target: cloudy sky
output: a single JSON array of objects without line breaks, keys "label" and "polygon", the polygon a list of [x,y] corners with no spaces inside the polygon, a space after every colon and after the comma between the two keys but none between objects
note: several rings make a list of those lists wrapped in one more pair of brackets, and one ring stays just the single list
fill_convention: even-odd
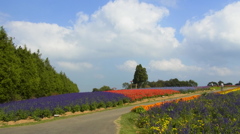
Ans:
[{"label": "cloudy sky", "polygon": [[92,91],[93,88],[99,88],[105,85],[121,89],[124,82],[130,82],[133,78],[136,65],[140,64],[147,69],[149,81],[166,80],[173,78],[177,78],[180,80],[194,80],[200,85],[206,85],[208,82],[221,80],[226,83],[229,82],[236,84],[240,79],[240,65],[239,61],[240,55],[240,1],[230,0],[165,0],[87,0],[72,0],[68,1],[50,0],[9,0],[5,1],[1,1],[0,16],[0,25],[4,27],[10,37],[14,37],[14,43],[19,46],[26,44],[29,49],[33,52],[39,49],[42,54],[42,59],[48,57],[56,70],[65,72],[70,79],[77,84],[81,92]]}]

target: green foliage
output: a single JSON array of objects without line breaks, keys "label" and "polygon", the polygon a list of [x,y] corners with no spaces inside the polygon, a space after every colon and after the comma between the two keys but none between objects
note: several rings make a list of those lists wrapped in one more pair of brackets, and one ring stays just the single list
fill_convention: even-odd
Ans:
[{"label": "green foliage", "polygon": [[146,112],[146,110],[141,106],[137,108],[132,112],[135,112],[139,114],[142,113]]},{"label": "green foliage", "polygon": [[122,84],[122,87],[125,89],[130,89],[131,87],[131,85],[129,83],[125,82]]},{"label": "green foliage", "polygon": [[12,121],[16,121],[17,119],[16,114],[14,112],[10,112],[4,115],[6,116],[3,117],[3,121],[7,121],[5,122]]},{"label": "green foliage", "polygon": [[102,86],[100,89],[94,88],[93,88],[92,92],[103,91],[105,91],[114,90],[112,89],[108,86],[104,86],[106,85]]},{"label": "green foliage", "polygon": [[76,106],[73,106],[71,111],[74,113],[80,111],[81,107],[78,105],[74,105]]},{"label": "green foliage", "polygon": [[106,108],[106,104],[104,102],[100,102],[99,104],[98,102],[98,107],[96,108]]},{"label": "green foliage", "polygon": [[80,112],[81,111],[82,112],[86,111],[90,109],[90,106],[88,104],[84,104],[82,105],[81,106]]},{"label": "green foliage", "polygon": [[113,105],[114,104],[110,101],[109,100],[106,104],[106,107],[112,107]]},{"label": "green foliage", "polygon": [[145,84],[147,82],[148,78],[147,72],[145,67],[144,69],[141,64],[140,64],[136,66],[136,69],[134,75],[133,83],[136,84],[137,84],[138,88],[142,88],[140,87]]},{"label": "green foliage", "polygon": [[96,109],[97,107],[97,103],[96,102],[92,102],[90,105],[90,109],[91,111]]},{"label": "green foliage", "polygon": [[54,109],[53,114],[60,114],[60,115],[65,113],[65,112],[62,108],[58,107]]},{"label": "green foliage", "polygon": [[161,80],[149,82],[148,80],[147,84],[148,86],[153,87],[176,87],[191,86],[198,86],[198,83],[192,80],[186,81],[180,81],[176,78],[168,80],[165,81]]},{"label": "green foliage", "polygon": [[27,111],[19,110],[16,115],[17,117],[18,115],[18,119],[27,119],[29,115],[29,112]]},{"label": "green foliage", "polygon": [[0,29],[0,72],[0,103],[15,101],[26,99],[48,96],[55,94],[63,94],[68,93],[79,92],[78,86],[74,83],[62,72],[58,73],[55,70],[50,64],[49,58],[43,60],[39,51],[33,53],[29,50],[28,50],[26,46],[23,47],[19,46],[18,48],[15,47],[13,41],[12,43],[12,38],[9,38],[2,26]]}]

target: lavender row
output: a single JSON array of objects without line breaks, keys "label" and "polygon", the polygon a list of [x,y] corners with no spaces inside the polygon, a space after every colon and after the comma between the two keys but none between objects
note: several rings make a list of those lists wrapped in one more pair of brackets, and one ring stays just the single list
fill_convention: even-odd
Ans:
[{"label": "lavender row", "polygon": [[0,104],[0,109],[2,109],[6,112],[22,110],[34,110],[38,108],[39,109],[48,109],[52,110],[56,107],[60,107],[62,108],[66,106],[73,105],[92,104],[90,103],[97,102],[95,103],[113,101],[117,101],[125,99],[129,99],[123,95],[119,94],[112,93],[106,92],[86,92],[84,93],[72,93],[54,96],[44,97],[36,99],[32,99],[20,101],[17,101],[8,103]]}]

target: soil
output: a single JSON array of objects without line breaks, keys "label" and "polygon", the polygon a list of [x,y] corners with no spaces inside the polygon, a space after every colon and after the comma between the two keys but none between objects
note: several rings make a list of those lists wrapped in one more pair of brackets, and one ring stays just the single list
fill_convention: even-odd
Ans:
[{"label": "soil", "polygon": [[[156,98],[150,98],[144,99],[140,101],[137,101],[133,103],[128,103],[123,105],[135,105],[144,103],[148,102],[164,100],[173,98],[177,98],[184,97],[184,96],[194,94],[192,93],[188,93],[190,94],[174,94],[169,96],[165,96]],[[33,119],[29,117],[29,118],[24,120],[12,121],[6,122],[0,121],[0,128],[1,126],[10,125],[14,125],[23,124],[27,123],[38,122]],[[101,111],[108,109],[114,109],[112,108],[99,108],[101,109],[97,109],[93,111],[76,112],[75,113],[69,112],[64,113],[66,114],[60,115],[58,116],[60,117],[64,117],[68,116],[79,115],[83,114],[96,112]],[[55,118],[59,118],[57,117],[53,117],[47,118],[47,117],[40,120],[42,121],[47,120],[51,120]],[[195,95],[197,93],[211,92],[209,91],[199,91],[198,92],[194,92]]]}]

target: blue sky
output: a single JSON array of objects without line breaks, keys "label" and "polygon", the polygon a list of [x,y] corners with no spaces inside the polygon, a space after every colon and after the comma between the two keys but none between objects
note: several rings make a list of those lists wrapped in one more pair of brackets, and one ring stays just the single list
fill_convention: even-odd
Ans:
[{"label": "blue sky", "polygon": [[57,71],[64,71],[70,79],[77,84],[81,92],[92,91],[93,88],[99,88],[105,85],[122,89],[122,83],[131,81],[137,64],[142,64],[148,71],[149,81],[166,80],[173,78],[177,78],[180,80],[194,80],[200,85],[205,85],[211,81],[219,81],[237,83],[240,79],[240,64],[237,62],[240,56],[240,1],[228,0],[210,0],[212,1],[192,0],[119,0],[111,1],[105,0],[95,1],[91,0],[85,1],[73,0],[69,1],[45,0],[10,0],[1,2],[0,15],[0,23],[6,30],[11,37],[15,37],[14,42],[17,46],[26,44],[31,51],[35,51],[40,48],[43,58],[49,57],[51,63]]}]

